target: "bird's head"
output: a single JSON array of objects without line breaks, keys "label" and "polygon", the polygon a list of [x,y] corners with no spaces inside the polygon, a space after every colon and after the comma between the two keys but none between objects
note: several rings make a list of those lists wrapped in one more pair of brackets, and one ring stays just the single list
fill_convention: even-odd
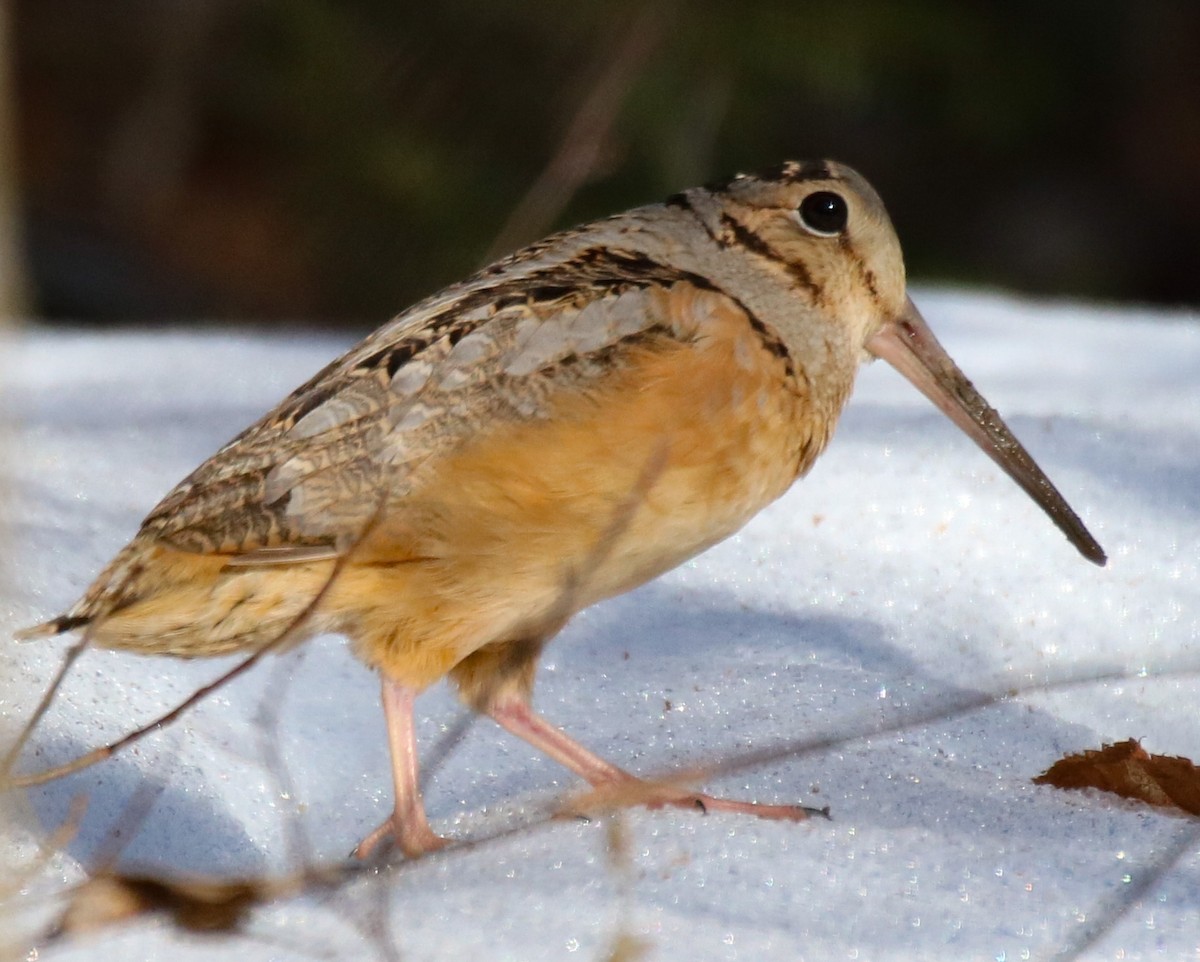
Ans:
[{"label": "bird's head", "polygon": [[687,195],[714,240],[723,248],[741,247],[746,270],[774,275],[772,300],[763,306],[799,358],[885,359],[981,447],[1042,508],[1086,559],[1104,565],[1106,554],[1038,465],[944,350],[908,295],[901,247],[880,197],[863,177],[845,165],[830,161],[788,162],[754,175],[740,175]]}]

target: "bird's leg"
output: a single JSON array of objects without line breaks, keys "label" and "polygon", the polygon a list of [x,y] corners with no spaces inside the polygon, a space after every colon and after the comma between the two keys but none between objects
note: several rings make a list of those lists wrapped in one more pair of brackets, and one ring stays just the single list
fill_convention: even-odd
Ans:
[{"label": "bird's leg", "polygon": [[389,679],[385,676],[382,683],[382,700],[386,720],[393,770],[395,805],[393,814],[362,841],[353,852],[355,858],[366,859],[379,843],[391,836],[405,856],[415,858],[444,846],[446,841],[432,831],[428,823],[418,781],[418,756],[413,719],[413,707],[418,690]]},{"label": "bird's leg", "polygon": [[580,776],[594,787],[613,791],[615,799],[631,804],[641,804],[654,809],[668,805],[684,808],[745,814],[764,819],[800,821],[808,818],[815,810],[793,805],[771,805],[719,798],[681,788],[644,781],[595,754],[533,711],[528,701],[519,697],[508,697],[486,708],[488,714],[503,727]]}]

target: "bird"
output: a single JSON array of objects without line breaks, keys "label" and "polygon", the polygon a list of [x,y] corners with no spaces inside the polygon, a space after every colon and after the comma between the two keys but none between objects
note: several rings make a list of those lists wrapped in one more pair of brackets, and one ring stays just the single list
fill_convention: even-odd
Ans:
[{"label": "bird", "polygon": [[644,786],[643,802],[800,821],[808,809],[727,799],[649,783],[597,755],[533,710],[535,668],[545,646],[577,611],[653,579],[736,532],[808,471],[829,442],[862,363],[881,357],[902,373],[1034,499],[1085,558],[1103,566],[1106,554],[1068,503],[944,350],[908,295],[902,249],[881,199],[860,173],[837,161],[789,161],[755,173],[742,173],[547,237],[416,303],[335,360],[192,472],[148,514],[137,533],[66,613],[22,633],[26,639],[82,630],[95,646],[183,658],[261,651],[289,632],[342,634],[355,654],[380,676],[395,795],[393,811],[353,852],[364,859],[386,842],[414,859],[448,844],[430,825],[419,787],[413,704],[419,693],[448,677],[463,701],[597,787]]}]

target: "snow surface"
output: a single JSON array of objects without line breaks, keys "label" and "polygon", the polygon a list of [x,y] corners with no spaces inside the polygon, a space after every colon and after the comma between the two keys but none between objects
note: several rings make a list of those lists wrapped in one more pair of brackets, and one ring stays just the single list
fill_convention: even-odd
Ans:
[{"label": "snow surface", "polygon": [[[591,747],[640,773],[660,773],[796,740],[836,741],[719,778],[705,787],[730,795],[831,807],[831,819],[793,825],[676,811],[631,811],[614,820],[547,820],[556,800],[577,787],[574,778],[484,720],[437,766],[426,792],[434,827],[466,844],[410,864],[397,857],[334,888],[305,892],[256,911],[239,934],[198,938],[155,918],[35,951],[31,959],[204,959],[361,958],[530,960],[618,958],[622,937],[641,940],[649,959],[1036,959],[1079,950],[1084,958],[1195,958],[1200,951],[1200,837],[1195,822],[1102,797],[1035,786],[1029,781],[1062,754],[1136,736],[1153,752],[1200,757],[1200,316],[1042,303],[956,292],[919,290],[916,299],[952,354],[1020,436],[1110,552],[1106,570],[1085,563],[1029,500],[901,378],[879,363],[865,370],[833,444],[809,477],[730,540],[646,587],[582,613],[547,651],[539,678],[538,707]],[[14,860],[0,956],[24,957],[86,865],[112,858],[121,831],[121,864],[223,876],[288,872],[301,860],[333,865],[390,809],[389,767],[376,681],[335,638],[322,638],[289,655],[269,660],[139,746],[84,772],[12,798],[0,845]],[[33,329],[1,346],[0,375],[13,430],[0,477],[11,528],[0,595],[0,635],[64,609],[170,485],[342,348],[346,338],[223,330],[100,333]],[[163,711],[233,662],[182,662],[89,651],[25,753],[23,771],[65,760]],[[27,717],[68,644],[0,644],[4,735]],[[448,692],[438,688],[418,704],[424,751],[464,715]],[[80,793],[91,803],[76,838],[41,863],[36,852]],[[1015,697],[903,729],[903,721],[1012,688]]]}]

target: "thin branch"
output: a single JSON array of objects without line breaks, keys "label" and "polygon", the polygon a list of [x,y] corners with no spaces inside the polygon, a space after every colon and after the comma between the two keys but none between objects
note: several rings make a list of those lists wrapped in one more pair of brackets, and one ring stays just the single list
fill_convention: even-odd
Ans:
[{"label": "thin branch", "polygon": [[490,248],[486,260],[490,261],[547,232],[572,198],[597,169],[625,99],[664,34],[669,18],[661,4],[646,4],[635,13],[624,32],[624,38],[577,109],[560,142],[558,149],[512,212]]},{"label": "thin branch", "polygon": [[[6,781],[5,787],[29,787],[43,784],[90,767],[139,741],[147,735],[170,724],[191,707],[222,686],[245,672],[276,647],[280,639],[290,637],[293,631],[290,627],[277,639],[245,659],[210,683],[201,687],[170,711],[115,741],[93,750],[66,763],[40,772],[12,777]],[[307,607],[301,617],[308,613]]]},{"label": "thin branch", "polygon": [[468,708],[460,711],[452,725],[441,736],[430,751],[421,766],[420,775],[422,792],[427,789],[428,783],[461,743],[473,726],[481,716]]},{"label": "thin branch", "polygon": [[33,714],[20,733],[0,764],[0,790],[5,790],[11,787],[19,787],[23,782],[11,777],[12,770],[25,746],[53,702],[70,669],[90,644],[93,632],[90,626],[78,641],[68,649],[50,685],[44,694]]},{"label": "thin branch", "polygon": [[[637,782],[590,790],[567,802],[572,812],[584,810],[598,811],[643,803],[664,789],[679,789],[722,776],[739,773],[770,764],[840,748],[860,740],[899,732],[978,711],[1031,694],[1048,693],[1081,686],[1129,679],[1129,670],[1112,669],[1081,676],[1071,676],[1049,680],[1019,689],[1006,686],[991,692],[984,691],[969,693],[949,703],[923,710],[886,722],[859,728],[853,732],[785,741],[775,746],[751,751],[733,751],[705,764],[654,777],[642,778]],[[1184,665],[1172,669],[1139,673],[1140,678],[1159,678],[1200,674],[1200,665]]]},{"label": "thin branch", "polygon": [[[42,784],[87,768],[110,757],[117,752],[135,743],[151,733],[169,725],[196,703],[250,669],[269,653],[281,650],[296,640],[299,633],[326,596],[350,558],[377,524],[389,496],[386,490],[364,527],[335,560],[328,577],[314,596],[276,638],[211,682],[198,689],[173,709],[117,740],[66,763],[41,772],[11,777],[4,782],[4,787],[28,787]],[[68,654],[68,658],[43,703],[48,705],[69,664],[75,660],[90,637],[88,633]],[[40,716],[35,713],[35,722]]]},{"label": "thin branch", "polygon": [[552,624],[564,624],[575,612],[579,594],[612,553],[619,538],[628,530],[638,509],[646,500],[650,491],[666,469],[670,447],[668,439],[663,438],[654,446],[629,492],[615,508],[609,522],[578,568],[565,572],[562,590],[547,615],[546,622]]},{"label": "thin branch", "polygon": [[142,779],[121,812],[115,824],[109,830],[103,845],[95,855],[88,870],[90,875],[95,876],[112,872],[125,848],[140,831],[142,826],[165,789],[165,782],[150,782]]},{"label": "thin branch", "polygon": [[[380,868],[359,863],[340,863],[335,866],[305,868],[286,876],[224,880],[201,878],[180,880],[167,877],[103,875],[77,888],[62,924],[50,938],[110,925],[135,915],[166,914],[178,927],[193,931],[240,931],[249,911],[270,901],[325,890],[338,890],[356,879],[377,874]],[[991,693],[982,693],[948,706],[836,736],[800,740],[763,752],[734,754],[714,765],[683,774],[687,780],[729,773],[773,761],[842,747],[862,739],[899,731],[995,705],[1026,694],[1047,693],[1087,684],[1129,678],[1128,672],[1106,671],[1083,676],[1052,680],[1019,690],[1008,688]],[[417,860],[409,859],[388,865],[387,874],[415,872],[443,859],[451,859],[542,830],[562,818],[561,795],[555,794],[556,802],[549,802],[530,820],[470,839],[453,841],[447,847]],[[1098,923],[1054,957],[1066,960],[1078,958],[1099,940],[1161,876],[1194,847],[1200,837],[1199,824],[1180,835],[1152,871],[1147,871],[1113,908],[1106,923]],[[1160,679],[1200,673],[1194,664],[1138,676]],[[381,949],[385,958],[394,959],[394,944],[384,934]],[[679,775],[652,784],[676,784]],[[390,927],[390,920],[383,910],[384,928]],[[624,804],[636,804],[637,799],[627,799]]]},{"label": "thin branch", "polygon": [[[258,732],[259,751],[264,766],[274,779],[276,790],[280,795],[290,800],[295,798],[294,785],[289,768],[278,746],[278,726],[287,686],[290,680],[292,664],[281,660],[265,688],[276,697],[259,699],[259,707],[253,720]],[[312,845],[303,823],[293,810],[281,814],[288,853],[293,863],[299,866],[305,865],[307,854],[312,852]],[[295,653],[297,660],[303,657],[303,649]]]},{"label": "thin branch", "polygon": [[1095,957],[1090,952],[1103,937],[1115,929],[1118,924],[1167,872],[1176,866],[1184,856],[1194,851],[1200,840],[1200,821],[1195,820],[1185,830],[1179,833],[1162,857],[1120,889],[1116,898],[1090,911],[1091,923],[1081,927],[1076,936],[1050,958],[1064,962],[1073,962],[1086,956]]}]

